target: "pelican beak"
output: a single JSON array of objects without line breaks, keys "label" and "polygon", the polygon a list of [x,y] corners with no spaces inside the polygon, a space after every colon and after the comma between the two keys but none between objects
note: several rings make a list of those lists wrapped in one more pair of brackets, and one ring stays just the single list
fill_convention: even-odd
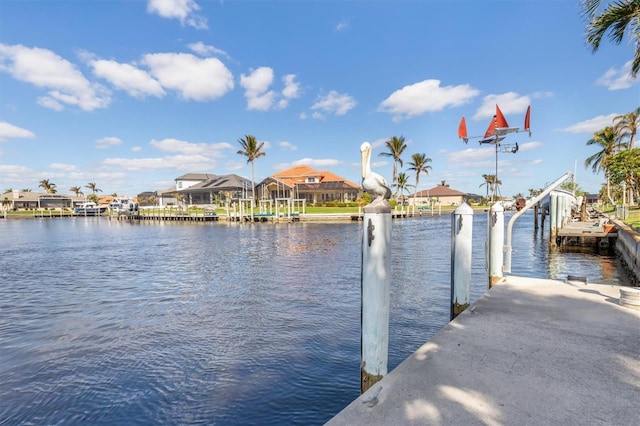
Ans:
[{"label": "pelican beak", "polygon": [[366,165],[369,160],[369,150],[365,150],[367,149],[361,151],[361,165],[362,177],[365,178],[366,176]]}]

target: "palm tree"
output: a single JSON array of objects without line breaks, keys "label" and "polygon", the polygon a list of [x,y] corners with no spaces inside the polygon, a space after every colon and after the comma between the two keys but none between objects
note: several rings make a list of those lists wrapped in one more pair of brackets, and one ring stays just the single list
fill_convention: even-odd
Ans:
[{"label": "palm tree", "polygon": [[[488,174],[482,174],[484,181],[479,187],[486,186],[486,200],[492,202],[493,200],[493,196],[496,192],[497,187],[502,184],[501,180],[496,178],[496,175]],[[490,201],[489,198],[489,191],[491,191],[492,196]]]},{"label": "palm tree", "polygon": [[95,195],[96,192],[102,192],[102,190],[98,188],[96,183],[94,182],[89,182],[85,187],[90,189],[91,190],[93,195]]},{"label": "palm tree", "polygon": [[39,186],[40,187],[44,189],[46,193],[54,194],[57,192],[56,185],[57,184],[51,183],[48,179],[44,179],[40,181]]},{"label": "palm tree", "polygon": [[408,170],[415,171],[416,175],[415,180],[415,188],[413,204],[413,210],[415,211],[416,198],[418,190],[419,182],[419,178],[421,173],[428,175],[431,168],[431,166],[427,164],[432,161],[431,158],[426,157],[426,154],[422,153],[415,153],[411,155],[412,161],[407,164],[410,166]]},{"label": "palm tree", "polygon": [[598,173],[602,170],[605,171],[607,186],[607,196],[611,204],[613,204],[610,189],[609,174],[606,169],[605,165],[608,158],[612,157],[621,146],[620,142],[613,128],[609,126],[604,129],[594,133],[591,139],[587,141],[586,145],[596,145],[602,148],[600,151],[588,157],[585,161],[585,168],[591,166],[594,173]]},{"label": "palm tree", "polygon": [[81,195],[84,195],[81,189],[82,188],[78,186],[74,186],[70,188],[69,191],[73,192],[76,196],[77,197]]},{"label": "palm tree", "polygon": [[613,119],[614,127],[614,131],[620,139],[627,137],[629,138],[627,145],[627,149],[633,149],[634,145],[634,142],[638,127],[640,123],[640,106],[636,110],[623,115],[618,116]]},{"label": "palm tree", "polygon": [[[383,152],[379,153],[379,156],[393,157],[393,161],[392,177],[393,181],[392,186],[397,188],[398,178],[397,173],[398,167],[398,163],[402,168],[403,164],[403,160],[401,158],[402,154],[407,147],[405,142],[405,138],[402,136],[398,137],[394,136],[384,142],[389,152]],[[393,197],[395,198],[397,195],[397,190]]]},{"label": "palm tree", "polygon": [[587,27],[587,33],[586,40],[593,53],[597,51],[604,35],[608,32],[610,40],[616,44],[620,44],[624,37],[625,32],[628,28],[631,39],[634,40],[635,53],[631,69],[631,75],[634,79],[640,70],[640,0],[616,0],[611,3],[600,13],[597,12],[603,0],[582,0],[583,16],[590,20]]},{"label": "palm tree", "polygon": [[7,211],[12,204],[12,201],[6,197],[4,197],[2,201],[2,206],[3,210]]},{"label": "palm tree", "polygon": [[400,198],[405,198],[403,196],[404,192],[409,190],[409,189],[413,187],[413,185],[409,184],[409,180],[408,182],[409,176],[404,172],[399,172],[397,178],[397,182],[393,186],[397,189],[396,193],[400,192]]},{"label": "palm tree", "polygon": [[252,195],[255,199],[255,188],[254,165],[254,160],[262,156],[267,155],[261,151],[265,143],[263,142],[258,143],[255,137],[251,135],[245,135],[245,139],[238,139],[242,149],[237,152],[238,154],[243,155],[247,157],[247,163],[251,163],[252,181]]}]

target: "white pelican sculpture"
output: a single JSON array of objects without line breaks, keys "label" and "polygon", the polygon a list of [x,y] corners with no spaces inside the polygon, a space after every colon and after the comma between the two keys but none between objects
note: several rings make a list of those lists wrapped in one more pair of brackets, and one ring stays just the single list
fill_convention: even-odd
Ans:
[{"label": "white pelican sculpture", "polygon": [[371,171],[370,161],[371,155],[371,145],[367,142],[363,142],[360,148],[362,161],[362,181],[361,185],[363,190],[371,195],[375,199],[371,202],[377,202],[385,199],[389,199],[391,195],[391,188],[385,179],[380,175]]}]

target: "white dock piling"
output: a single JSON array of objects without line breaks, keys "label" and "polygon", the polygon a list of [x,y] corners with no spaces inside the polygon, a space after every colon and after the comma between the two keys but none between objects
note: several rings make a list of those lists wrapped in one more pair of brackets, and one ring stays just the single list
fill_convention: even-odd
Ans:
[{"label": "white dock piling", "polygon": [[361,312],[361,392],[363,393],[387,374],[389,329],[390,289],[390,282],[391,268],[390,262],[391,246],[391,208],[385,199],[364,208],[362,241]]},{"label": "white dock piling", "polygon": [[462,312],[469,306],[470,302],[471,271],[472,259],[472,239],[473,217],[473,209],[467,204],[463,202],[454,212],[452,216],[451,270],[451,303],[450,318],[453,319]]},{"label": "white dock piling", "polygon": [[490,288],[503,278],[504,242],[504,209],[501,203],[497,203],[490,207],[488,222],[488,279],[488,287]]}]

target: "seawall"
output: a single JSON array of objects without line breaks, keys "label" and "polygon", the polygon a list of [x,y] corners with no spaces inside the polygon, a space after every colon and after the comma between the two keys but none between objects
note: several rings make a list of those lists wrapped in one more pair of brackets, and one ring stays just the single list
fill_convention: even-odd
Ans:
[{"label": "seawall", "polygon": [[616,225],[617,235],[617,239],[615,247],[616,252],[622,260],[629,275],[635,285],[638,286],[640,282],[640,261],[639,257],[640,253],[640,233],[634,231],[631,227],[616,219],[609,219]]}]

